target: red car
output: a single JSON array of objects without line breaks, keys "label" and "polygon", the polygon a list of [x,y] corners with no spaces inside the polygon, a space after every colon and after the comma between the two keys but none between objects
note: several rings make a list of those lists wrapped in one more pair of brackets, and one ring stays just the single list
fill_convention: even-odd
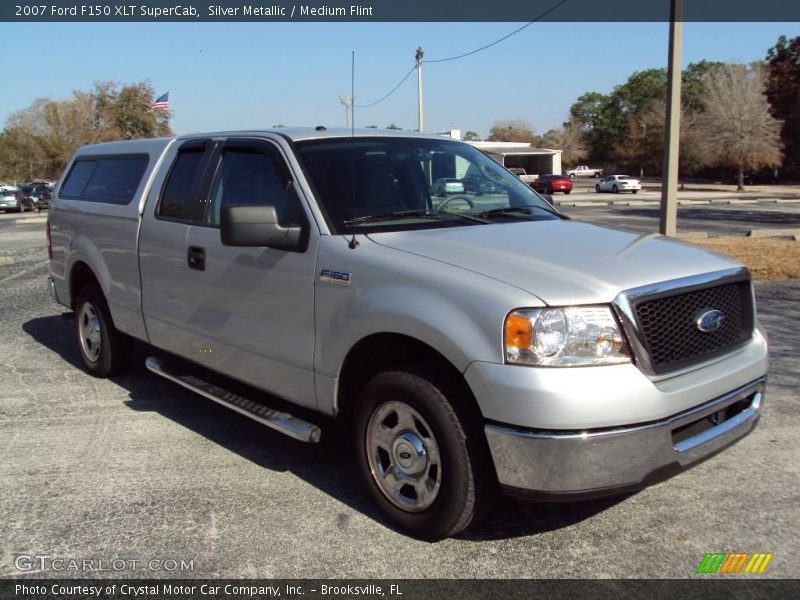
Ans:
[{"label": "red car", "polygon": [[532,184],[533,189],[538,192],[550,194],[557,192],[562,192],[569,195],[573,188],[573,183],[569,178],[562,175],[541,175],[536,182]]}]

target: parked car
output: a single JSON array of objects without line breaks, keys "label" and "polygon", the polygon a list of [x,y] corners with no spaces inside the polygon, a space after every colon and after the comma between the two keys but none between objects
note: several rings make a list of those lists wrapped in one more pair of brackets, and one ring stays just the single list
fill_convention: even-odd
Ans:
[{"label": "parked car", "polygon": [[596,192],[610,192],[617,193],[629,191],[635,195],[641,188],[641,183],[638,179],[625,175],[612,175],[604,178],[595,185]]},{"label": "parked car", "polygon": [[573,179],[576,177],[591,177],[598,178],[603,175],[603,170],[582,165],[566,171],[565,175],[571,179]]},{"label": "parked car", "polygon": [[454,178],[439,178],[431,185],[430,192],[433,195],[443,197],[448,194],[465,193],[465,187],[462,180]]},{"label": "parked car", "polygon": [[528,174],[524,168],[518,167],[507,167],[511,172],[524,182],[529,185],[533,184],[537,179],[539,175],[533,174]]},{"label": "parked car", "polygon": [[34,210],[34,202],[29,198],[25,197],[21,191],[10,188],[6,188],[0,191],[0,210],[7,212],[21,212]]},{"label": "parked car", "polygon": [[539,192],[547,194],[552,194],[556,192],[562,192],[566,194],[570,194],[573,188],[573,183],[567,176],[553,174],[551,175],[541,175],[537,181],[532,184],[533,189]]},{"label": "parked car", "polygon": [[[749,433],[761,414],[767,369],[767,340],[758,322],[749,272],[733,258],[672,239],[566,219],[530,188],[471,145],[433,135],[381,135],[375,131],[284,129],[273,131],[224,132],[101,144],[80,148],[71,159],[48,214],[49,290],[55,300],[75,311],[73,336],[81,363],[91,376],[108,377],[131,366],[133,339],[148,343],[148,370],[260,423],[301,441],[315,444],[334,418],[349,429],[363,485],[393,524],[417,536],[433,539],[456,534],[476,520],[498,490],[520,497],[571,501],[590,496],[627,493],[710,457]],[[468,211],[435,211],[424,176],[454,163],[479,172],[495,172],[505,191],[485,203],[466,196]],[[707,469],[704,481],[717,487],[736,474],[734,464],[727,469]],[[658,492],[673,504],[685,500],[683,485]],[[273,491],[282,503],[291,502],[289,487]],[[163,440],[152,452],[170,452],[169,440]]]},{"label": "parked car", "polygon": [[[780,184],[781,180],[773,169],[761,169],[763,170],[749,172],[745,173],[743,180],[744,185],[771,185]],[[731,182],[738,185],[738,173],[732,177]]]},{"label": "parked car", "polygon": [[27,184],[21,187],[20,190],[25,198],[29,200],[34,207],[38,210],[49,208],[50,203],[52,196],[52,191],[49,184],[41,183],[36,183],[32,184]]},{"label": "parked car", "polygon": [[490,179],[477,173],[472,174],[467,174],[462,181],[465,193],[475,193],[476,195],[502,193],[504,188]]}]

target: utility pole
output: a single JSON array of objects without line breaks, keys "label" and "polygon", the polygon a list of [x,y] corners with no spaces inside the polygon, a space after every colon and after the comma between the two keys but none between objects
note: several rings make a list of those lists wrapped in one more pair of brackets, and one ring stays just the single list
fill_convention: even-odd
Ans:
[{"label": "utility pole", "polygon": [[422,47],[418,47],[415,54],[418,84],[418,129],[420,133],[423,131],[423,108],[422,85],[422,61],[424,54]]},{"label": "utility pole", "polygon": [[681,89],[681,65],[683,22],[683,0],[670,0],[670,16],[668,74],[664,159],[662,182],[660,217],[660,233],[675,237],[677,221],[677,197],[680,129]]},{"label": "utility pole", "polygon": [[348,129],[350,126],[350,112],[352,107],[353,101],[353,97],[343,96],[339,96],[339,102],[344,106],[345,112],[345,125]]}]

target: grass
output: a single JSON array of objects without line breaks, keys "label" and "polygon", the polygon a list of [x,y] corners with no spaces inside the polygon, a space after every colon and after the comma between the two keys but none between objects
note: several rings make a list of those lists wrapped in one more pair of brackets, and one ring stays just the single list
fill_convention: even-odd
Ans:
[{"label": "grass", "polygon": [[777,280],[800,279],[800,241],[770,238],[733,237],[710,238],[689,240],[714,251],[732,256],[744,264],[750,271],[754,280]]}]

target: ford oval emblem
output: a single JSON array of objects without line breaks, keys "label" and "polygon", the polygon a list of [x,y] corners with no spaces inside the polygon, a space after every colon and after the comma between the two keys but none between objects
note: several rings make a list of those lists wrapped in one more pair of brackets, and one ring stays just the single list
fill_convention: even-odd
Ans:
[{"label": "ford oval emblem", "polygon": [[725,319],[725,315],[722,311],[715,309],[708,309],[701,312],[697,317],[695,322],[698,329],[702,332],[708,333],[718,330],[722,325]]}]

